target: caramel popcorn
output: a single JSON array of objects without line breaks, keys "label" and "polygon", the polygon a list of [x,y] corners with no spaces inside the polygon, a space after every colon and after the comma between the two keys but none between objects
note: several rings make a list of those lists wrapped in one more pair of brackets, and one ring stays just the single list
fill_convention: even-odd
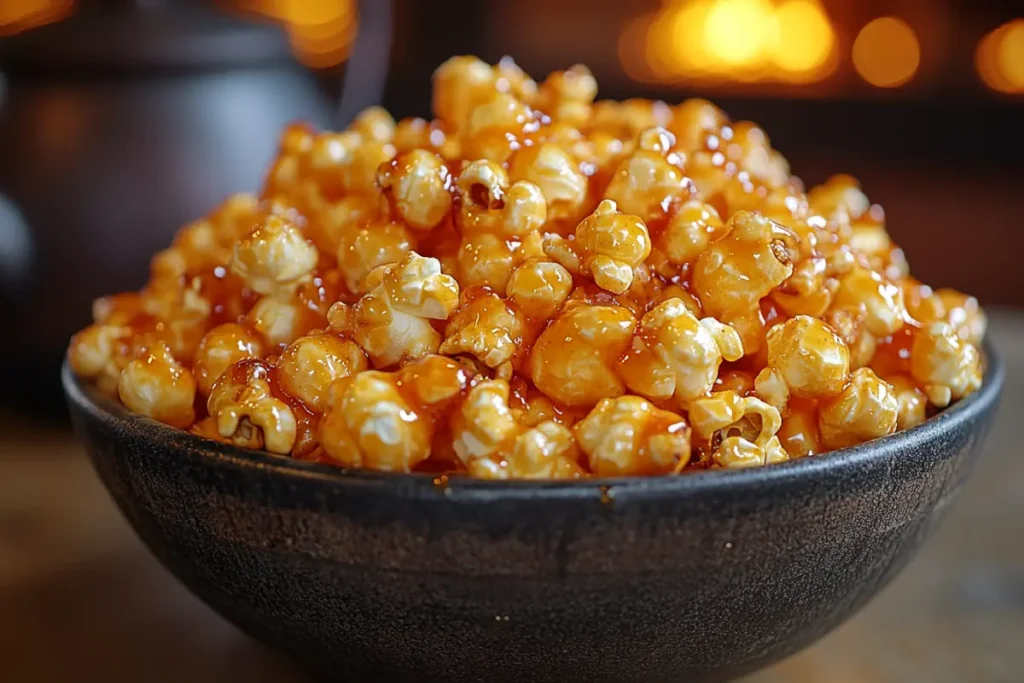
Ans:
[{"label": "caramel popcorn", "polygon": [[917,282],[887,230],[885,213],[850,176],[838,175],[807,191],[759,125],[731,119],[706,99],[676,102],[598,100],[594,74],[580,64],[536,82],[508,57],[493,66],[471,56],[455,56],[433,74],[433,119],[395,119],[380,107],[368,107],[342,131],[318,131],[298,123],[285,129],[260,192],[232,196],[208,215],[184,225],[167,248],[154,255],[144,287],[95,301],[92,323],[71,339],[67,359],[71,371],[132,411],[201,437],[286,456],[373,470],[459,474],[497,480],[669,475],[764,466],[823,454],[913,427],[981,387],[986,316],[974,297]]}]

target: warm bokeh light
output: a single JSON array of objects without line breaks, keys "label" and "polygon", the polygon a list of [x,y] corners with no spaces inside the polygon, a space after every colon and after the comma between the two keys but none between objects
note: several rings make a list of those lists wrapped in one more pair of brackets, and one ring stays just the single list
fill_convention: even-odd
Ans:
[{"label": "warm bokeh light", "polygon": [[780,5],[774,14],[777,25],[777,38],[773,54],[773,60],[776,66],[798,79],[802,77],[812,80],[826,68],[833,51],[835,41],[833,29],[825,12],[819,3],[812,0],[788,0]]},{"label": "warm bokeh light", "polygon": [[0,36],[11,35],[36,27],[60,20],[70,15],[75,7],[75,0],[0,0]]},{"label": "warm bokeh light", "polygon": [[920,45],[912,28],[904,21],[895,17],[882,17],[872,21],[863,27],[857,36],[853,46],[852,55],[853,64],[858,73],[866,82],[877,87],[892,88],[900,86],[910,81],[917,71],[920,64]]},{"label": "warm bokeh light", "polygon": [[311,68],[327,68],[338,65],[347,59],[358,28],[358,14],[355,0],[240,0],[239,5],[242,9],[259,13],[283,22],[297,58]]},{"label": "warm bokeh light", "polygon": [[820,0],[668,0],[656,14],[639,18],[626,26],[620,38],[619,51],[623,67],[630,76],[642,81],[671,82],[690,79],[747,82],[755,80],[800,83],[817,81],[828,75],[834,67],[835,32]]},{"label": "warm bokeh light", "polygon": [[976,64],[980,77],[991,88],[999,92],[1012,93],[1024,93],[1024,19],[1017,19],[998,28],[987,35],[980,43],[976,55]]},{"label": "warm bokeh light", "polygon": [[762,61],[766,52],[770,51],[776,39],[774,9],[770,0],[720,0],[712,5],[703,23],[705,44],[722,63],[731,66],[752,66]]}]

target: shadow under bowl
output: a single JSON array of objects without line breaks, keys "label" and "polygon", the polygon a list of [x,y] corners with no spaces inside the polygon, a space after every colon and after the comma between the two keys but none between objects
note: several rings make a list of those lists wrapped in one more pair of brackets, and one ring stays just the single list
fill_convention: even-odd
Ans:
[{"label": "shadow under bowl", "polygon": [[852,449],[763,468],[672,477],[505,483],[343,470],[215,443],[131,414],[64,370],[63,381],[74,423],[104,484],[147,547],[195,594],[243,630],[323,676],[348,681],[639,683],[725,681],[781,659],[824,635],[859,609],[905,566],[961,487],[992,423],[1003,381],[1003,365],[989,344],[983,389],[917,427]]}]

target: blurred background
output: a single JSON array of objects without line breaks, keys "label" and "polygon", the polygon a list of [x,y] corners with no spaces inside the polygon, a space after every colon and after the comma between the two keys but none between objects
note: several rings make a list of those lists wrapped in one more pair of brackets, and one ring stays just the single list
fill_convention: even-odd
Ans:
[{"label": "blurred background", "polygon": [[930,284],[956,287],[978,296],[985,305],[1024,306],[1024,279],[1020,278],[1024,192],[1024,6],[1007,0],[447,0],[443,3],[405,0],[0,0],[0,296],[6,329],[0,335],[0,370],[7,381],[4,397],[22,409],[58,416],[62,411],[57,372],[68,335],[89,321],[90,301],[100,294],[139,287],[145,281],[148,260],[184,222],[204,214],[229,192],[256,189],[274,150],[278,131],[289,121],[302,118],[324,127],[341,127],[363,106],[381,102],[397,117],[430,114],[430,73],[453,54],[476,54],[491,62],[509,54],[539,81],[550,71],[583,61],[598,77],[601,98],[651,97],[673,102],[695,95],[711,98],[735,118],[758,121],[808,185],[841,171],[858,176],[870,198],[885,207],[892,236],[907,252],[915,275]]}]

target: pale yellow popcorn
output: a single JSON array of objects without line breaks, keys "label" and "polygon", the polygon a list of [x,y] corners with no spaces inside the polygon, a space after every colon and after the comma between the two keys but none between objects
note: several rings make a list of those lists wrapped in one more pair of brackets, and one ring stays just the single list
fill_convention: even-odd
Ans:
[{"label": "pale yellow popcorn", "polygon": [[910,377],[904,375],[886,376],[885,380],[891,387],[898,403],[897,431],[907,429],[923,423],[927,416],[927,407],[928,401],[927,397]]},{"label": "pale yellow popcorn", "polygon": [[948,323],[939,322],[930,324],[918,332],[911,350],[911,374],[921,384],[930,401],[939,408],[945,407],[953,400],[960,399],[981,387],[982,375],[980,354],[974,345],[961,339],[954,327]]},{"label": "pale yellow popcorn", "polygon": [[457,360],[438,355],[431,354],[407,363],[396,373],[401,384],[418,403],[433,410],[444,408],[460,398],[470,383],[471,375]]},{"label": "pale yellow popcorn", "polygon": [[692,287],[706,314],[732,326],[740,335],[746,355],[756,353],[761,347],[763,327],[758,306],[759,302],[792,274],[794,253],[797,237],[791,230],[773,222],[756,213],[742,211],[734,214],[727,223],[727,235],[712,244],[702,252],[695,263],[692,276]]},{"label": "pale yellow popcorn", "polygon": [[392,142],[395,133],[396,123],[390,113],[381,106],[370,106],[359,113],[349,128],[359,133],[366,139],[382,143]]},{"label": "pale yellow popcorn", "polygon": [[863,309],[833,308],[824,314],[823,321],[829,326],[842,338],[850,353],[850,366],[851,370],[868,365],[874,356],[877,349],[878,339],[865,328],[864,319],[866,315]]},{"label": "pale yellow popcorn", "polygon": [[400,393],[394,374],[371,370],[367,370],[335,381],[329,387],[325,412],[319,423],[320,442],[328,456],[345,466],[395,472],[408,472],[430,456],[432,432],[431,422],[421,417]]},{"label": "pale yellow popcorn", "polygon": [[509,176],[512,181],[526,181],[540,188],[547,205],[547,219],[553,221],[578,220],[584,210],[588,195],[588,178],[579,170],[579,164],[560,146],[551,143],[521,148],[510,159]]},{"label": "pale yellow popcorn", "polygon": [[[768,369],[778,374],[777,380],[781,380],[795,396],[806,398],[822,398],[834,395],[843,389],[849,378],[850,366],[849,352],[843,340],[825,322],[802,314],[769,329],[766,335]],[[766,376],[764,382],[770,381]]]},{"label": "pale yellow popcorn", "polygon": [[651,253],[651,241],[645,224],[639,217],[618,212],[615,201],[605,199],[600,203],[593,213],[582,221],[576,229],[576,244],[582,255],[582,265],[585,272],[589,272],[597,285],[616,294],[621,294],[629,288],[633,280],[633,269],[642,264]]},{"label": "pale yellow popcorn", "polygon": [[583,471],[577,463],[577,450],[575,437],[568,428],[549,419],[519,433],[515,438],[508,454],[473,459],[467,467],[469,474],[480,478],[501,480],[516,479],[571,479],[583,477]]},{"label": "pale yellow popcorn", "polygon": [[590,116],[592,103],[597,93],[598,85],[590,70],[582,64],[577,64],[566,70],[553,72],[541,85],[538,92],[538,107],[550,115],[554,120],[578,127],[584,126]]},{"label": "pale yellow popcorn", "polygon": [[166,344],[156,343],[143,356],[128,363],[118,380],[118,394],[124,406],[133,412],[150,417],[160,422],[179,428],[188,428],[195,420],[194,402],[196,391],[196,384],[191,372],[175,359]]},{"label": "pale yellow popcorn", "polygon": [[362,226],[378,215],[380,207],[379,197],[363,195],[348,195],[334,202],[326,202],[319,206],[310,208],[310,224],[307,232],[310,238],[323,254],[333,254],[337,258],[339,247],[346,236],[356,234],[358,226]]},{"label": "pale yellow popcorn", "polygon": [[557,401],[569,406],[592,406],[603,398],[621,396],[625,391],[625,386],[617,371],[618,360],[629,345],[636,327],[636,320],[628,309],[616,306],[587,305],[582,303],[574,305],[566,304],[562,311],[545,329],[536,341],[529,359],[529,373],[536,387]]},{"label": "pale yellow popcorn", "polygon": [[636,396],[622,396],[617,398],[605,398],[575,427],[578,444],[589,460],[591,471],[598,476],[651,475],[668,473],[681,470],[690,459],[689,429],[682,416],[657,408],[644,399]]},{"label": "pale yellow popcorn", "polygon": [[762,298],[791,275],[794,267],[787,245],[795,241],[795,235],[789,230],[755,213],[739,212],[728,220],[726,236],[713,244],[700,254],[693,272],[693,287],[707,313],[723,321],[738,313],[750,310]]},{"label": "pale yellow popcorn", "polygon": [[263,296],[250,310],[246,317],[249,324],[266,339],[270,347],[289,344],[303,334],[302,323],[302,305],[296,300],[289,299],[284,300],[271,296]]},{"label": "pale yellow popcorn", "polygon": [[328,200],[336,199],[345,194],[372,194],[377,190],[376,173],[379,166],[395,157],[395,147],[389,143],[368,138],[358,131],[349,130],[339,133],[323,133],[316,136],[306,160],[307,174],[316,180],[316,184],[310,187],[322,198]]},{"label": "pale yellow popcorn", "polygon": [[441,157],[423,149],[415,149],[399,156],[378,171],[377,182],[384,191],[399,217],[414,229],[429,230],[439,225],[449,213],[453,204],[452,191],[454,183],[447,166]]},{"label": "pale yellow popcorn", "polygon": [[762,446],[738,436],[732,436],[724,439],[719,446],[712,454],[712,458],[715,463],[727,469],[742,469],[752,467],[758,467],[788,461],[790,457],[777,436],[773,436]]},{"label": "pale yellow popcorn", "polygon": [[475,235],[463,237],[456,258],[458,279],[464,287],[486,286],[498,292],[505,292],[515,261],[515,251],[506,239],[490,233],[483,233]]},{"label": "pale yellow popcorn", "polygon": [[813,210],[831,220],[848,224],[864,215],[871,208],[871,203],[860,188],[858,182],[853,177],[843,174],[831,176],[824,184],[812,188],[808,193],[808,202]]},{"label": "pale yellow popcorn", "polygon": [[868,332],[877,337],[882,337],[895,333],[903,327],[908,316],[901,288],[887,281],[879,274],[866,268],[855,268],[839,280],[839,286],[833,300],[833,307],[864,310],[864,325]]},{"label": "pale yellow popcorn", "polygon": [[982,344],[987,326],[987,319],[976,298],[964,294],[952,289],[944,288],[935,291],[934,296],[941,304],[943,319],[955,328],[958,336],[965,341],[978,347]]},{"label": "pale yellow popcorn", "polygon": [[694,149],[703,144],[704,140],[709,133],[720,129],[722,125],[728,123],[728,119],[724,112],[708,100],[699,98],[689,98],[673,107],[672,120],[665,126],[677,137],[680,147],[687,150]]},{"label": "pale yellow popcorn", "polygon": [[656,245],[671,264],[678,266],[694,261],[707,246],[725,232],[725,226],[716,209],[712,206],[696,199],[691,199],[680,206],[672,216],[656,241]]},{"label": "pale yellow popcorn", "polygon": [[262,357],[264,350],[264,344],[260,336],[244,326],[233,323],[225,323],[212,329],[204,335],[197,350],[193,370],[199,389],[203,395],[209,395],[215,382],[229,367],[243,360]]},{"label": "pale yellow popcorn", "polygon": [[513,269],[506,287],[507,296],[528,318],[539,319],[546,319],[555,315],[570,294],[573,283],[571,273],[561,264],[540,259],[532,259]]},{"label": "pale yellow popcorn", "polygon": [[623,160],[615,171],[603,197],[614,201],[624,213],[638,216],[643,222],[650,222],[664,216],[672,203],[680,198],[685,198],[690,194],[692,187],[680,168],[683,159],[672,150],[675,144],[675,137],[664,128],[651,128],[640,133],[636,148],[630,156]]},{"label": "pale yellow popcorn", "polygon": [[525,125],[536,119],[536,114],[529,106],[510,93],[494,92],[471,111],[461,137],[463,155],[469,159],[487,159],[500,163],[505,163],[512,152],[518,145],[512,146],[509,141],[517,141]]},{"label": "pale yellow popcorn", "polygon": [[260,294],[287,293],[308,280],[318,261],[318,250],[297,227],[278,216],[272,214],[257,228],[235,243],[230,263],[231,270],[242,278],[250,289]]},{"label": "pale yellow popcorn", "polygon": [[277,364],[279,381],[283,389],[316,412],[322,412],[325,407],[328,386],[336,379],[355,374],[367,369],[367,357],[353,341],[341,339],[331,334],[318,334],[298,338],[283,351]]},{"label": "pale yellow popcorn", "polygon": [[474,291],[469,294],[450,320],[445,331],[445,340],[438,349],[440,354],[455,355],[465,353],[473,355],[489,368],[494,368],[511,360],[516,353],[522,340],[524,328],[523,316],[494,292]]},{"label": "pale yellow popcorn", "polygon": [[790,389],[781,371],[767,366],[761,370],[755,378],[754,384],[756,396],[781,412],[786,408],[790,398]]},{"label": "pale yellow popcorn", "polygon": [[471,162],[459,175],[455,183],[462,201],[457,220],[463,233],[470,236],[486,232],[506,238],[523,238],[542,227],[547,219],[547,205],[542,189],[532,182],[520,181],[510,184],[508,174],[501,165],[485,160]]},{"label": "pale yellow popcorn", "polygon": [[371,288],[366,285],[366,277],[376,267],[397,263],[407,253],[415,248],[416,243],[407,227],[400,222],[373,222],[361,228],[344,230],[339,237],[336,257],[338,266],[343,272],[348,290],[356,294],[365,294]]},{"label": "pale yellow popcorn", "polygon": [[536,241],[535,235],[546,219],[546,206],[543,194],[535,184],[521,181],[510,185],[505,170],[494,162],[479,160],[468,165],[459,176],[457,182],[458,194],[461,199],[456,217],[456,223],[462,235],[456,259],[460,283],[466,288],[481,285],[490,287],[499,293],[504,293],[518,252],[527,242]]},{"label": "pale yellow popcorn", "polygon": [[778,410],[760,399],[752,396],[743,397],[732,391],[720,391],[703,398],[697,399],[690,403],[689,416],[694,430],[705,439],[710,439],[718,434],[725,438],[737,435],[762,447],[778,432],[782,422],[781,416]]},{"label": "pale yellow popcorn", "polygon": [[577,250],[577,243],[573,240],[568,239],[556,234],[545,236],[542,243],[542,249],[545,256],[560,266],[572,275],[583,275],[583,262]]},{"label": "pale yellow popcorn", "polygon": [[498,452],[506,442],[515,437],[519,429],[509,406],[510,387],[506,380],[484,380],[471,388],[464,401],[452,417],[451,424],[454,451],[463,463],[468,465],[474,460],[491,456]]},{"label": "pale yellow popcorn", "polygon": [[440,263],[435,259],[423,257],[410,251],[398,264],[378,267],[367,276],[365,283],[373,289],[350,308],[342,303],[334,304],[328,317],[342,320],[340,327],[332,324],[338,331],[349,332],[378,368],[391,366],[406,358],[415,358],[437,352],[442,338],[430,323],[431,319],[446,320],[458,304],[458,286],[454,279],[440,271]]},{"label": "pale yellow popcorn", "polygon": [[821,403],[819,409],[819,428],[823,443],[829,449],[837,449],[851,446],[892,433],[896,430],[899,410],[898,402],[891,386],[877,377],[871,369],[864,367],[854,371],[846,388],[837,395]]},{"label": "pale yellow popcorn", "polygon": [[207,403],[208,412],[215,421],[217,430],[220,436],[239,446],[257,449],[264,448],[271,453],[286,454],[290,452],[297,439],[297,423],[291,408],[284,402],[273,396],[269,382],[269,366],[258,362],[249,362],[249,365],[237,365],[227,371],[215,382]]},{"label": "pale yellow popcorn", "polygon": [[790,458],[776,435],[782,426],[782,419],[778,409],[756,397],[742,397],[732,390],[717,392],[708,397],[695,400],[690,405],[689,417],[695,431],[705,439],[711,441],[718,436],[722,440],[712,454],[713,461],[719,465],[728,468],[741,468],[786,461]]},{"label": "pale yellow popcorn", "polygon": [[[637,337],[634,341],[635,352],[623,364],[621,371],[631,389],[654,400],[664,400],[674,397],[681,406],[693,399],[707,394],[714,387],[722,360],[736,361],[743,356],[743,350],[739,335],[731,328],[711,318],[699,320],[693,315],[682,300],[673,298],[659,304],[650,310],[642,319]],[[640,341],[644,348],[636,346]]]},{"label": "pale yellow popcorn", "polygon": [[454,130],[458,130],[466,124],[473,109],[492,94],[496,89],[495,85],[496,75],[490,66],[476,57],[468,56],[457,56],[449,59],[438,67],[433,74],[433,87],[432,102],[435,115],[450,125]]},{"label": "pale yellow popcorn", "polygon": [[408,252],[396,266],[389,267],[383,272],[382,285],[390,301],[396,310],[419,317],[442,320],[447,319],[458,304],[459,294],[459,284],[449,275],[442,273],[440,262],[436,259],[423,257],[415,252]]},{"label": "pale yellow popcorn", "polygon": [[130,347],[132,328],[115,324],[102,323],[89,326],[78,333],[72,338],[67,355],[69,365],[76,375],[83,378],[96,380],[98,388],[105,394],[116,395],[120,375],[128,361],[126,354]]}]

